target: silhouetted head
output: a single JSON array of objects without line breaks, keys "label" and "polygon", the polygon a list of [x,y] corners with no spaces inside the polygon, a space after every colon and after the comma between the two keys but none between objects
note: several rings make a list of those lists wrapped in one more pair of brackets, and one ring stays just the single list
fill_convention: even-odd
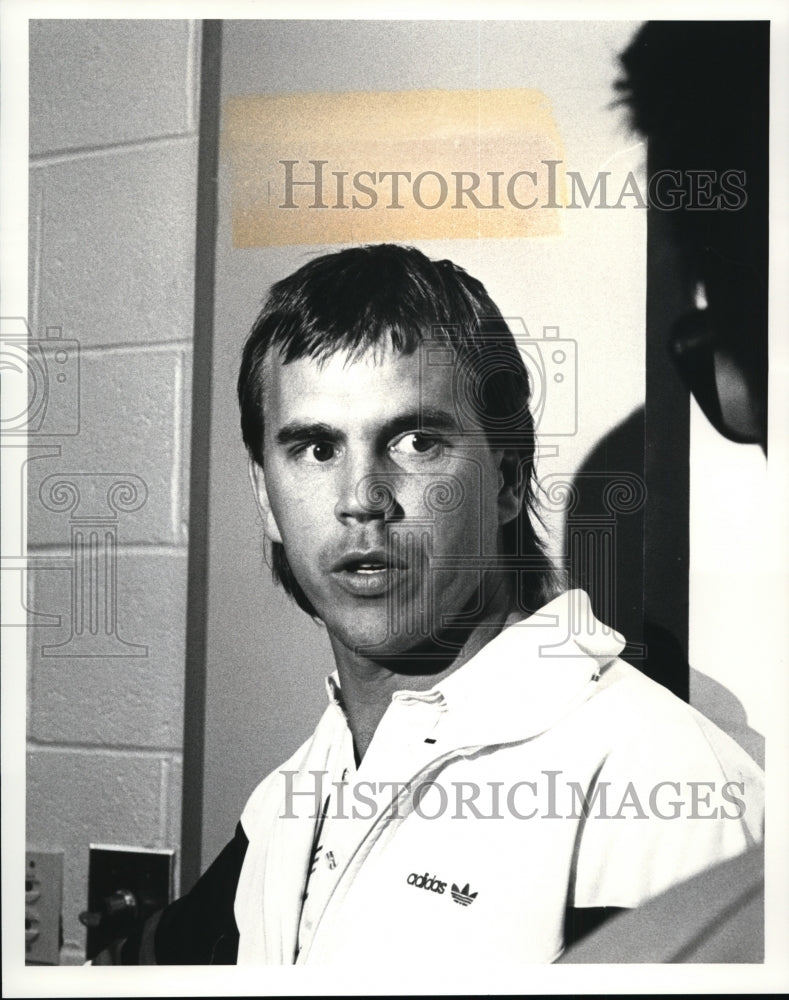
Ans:
[{"label": "silhouetted head", "polygon": [[[683,206],[667,213],[693,307],[673,331],[671,344],[679,369],[708,418],[722,434],[738,442],[759,442],[766,450],[767,424],[768,182],[769,146],[769,22],[683,22],[657,21],[644,24],[620,59],[627,76],[616,84],[630,110],[634,127],[647,138],[649,175],[670,171],[685,194]],[[716,201],[715,194],[728,186],[728,194]]]}]

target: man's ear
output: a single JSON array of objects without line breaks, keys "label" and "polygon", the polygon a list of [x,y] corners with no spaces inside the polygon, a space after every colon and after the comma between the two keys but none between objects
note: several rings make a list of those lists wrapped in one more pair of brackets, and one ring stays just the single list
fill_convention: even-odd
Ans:
[{"label": "man's ear", "polygon": [[515,449],[503,449],[500,453],[498,506],[499,524],[503,525],[515,519],[520,513],[528,484],[520,472],[520,457]]},{"label": "man's ear", "polygon": [[248,464],[248,468],[250,479],[267,538],[272,542],[282,543],[282,539],[271,508],[265,481],[265,474],[263,468],[250,457]]}]

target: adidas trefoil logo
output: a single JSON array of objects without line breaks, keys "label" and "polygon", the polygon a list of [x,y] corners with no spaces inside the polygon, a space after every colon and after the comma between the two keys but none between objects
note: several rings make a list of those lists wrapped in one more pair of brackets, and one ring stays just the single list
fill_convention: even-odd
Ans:
[{"label": "adidas trefoil logo", "polygon": [[458,904],[463,906],[467,906],[474,902],[478,895],[478,892],[470,892],[470,887],[468,883],[461,889],[454,883],[452,883],[451,890],[451,894],[454,901]]}]

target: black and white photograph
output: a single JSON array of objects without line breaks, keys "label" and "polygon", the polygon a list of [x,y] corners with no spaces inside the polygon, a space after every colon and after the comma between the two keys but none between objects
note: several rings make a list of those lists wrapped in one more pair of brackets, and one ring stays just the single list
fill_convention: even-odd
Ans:
[{"label": "black and white photograph", "polygon": [[2,916],[4,996],[424,995],[785,992],[789,986],[789,767],[789,461],[787,54],[789,13],[780,3],[441,4],[31,3],[0,6],[2,274]]}]

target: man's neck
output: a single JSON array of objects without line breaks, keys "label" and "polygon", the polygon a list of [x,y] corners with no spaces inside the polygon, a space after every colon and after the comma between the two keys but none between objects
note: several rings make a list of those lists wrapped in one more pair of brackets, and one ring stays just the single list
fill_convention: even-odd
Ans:
[{"label": "man's neck", "polygon": [[466,663],[509,624],[524,617],[517,605],[510,588],[503,585],[495,588],[482,613],[477,616],[477,623],[445,636],[458,648],[447,655],[445,647],[433,647],[444,652],[438,659],[427,646],[420,651],[410,651],[399,658],[376,659],[363,655],[332,639],[332,645],[341,685],[343,704],[353,738],[357,762],[363,758],[394,693],[402,690],[425,691],[435,686]]}]

